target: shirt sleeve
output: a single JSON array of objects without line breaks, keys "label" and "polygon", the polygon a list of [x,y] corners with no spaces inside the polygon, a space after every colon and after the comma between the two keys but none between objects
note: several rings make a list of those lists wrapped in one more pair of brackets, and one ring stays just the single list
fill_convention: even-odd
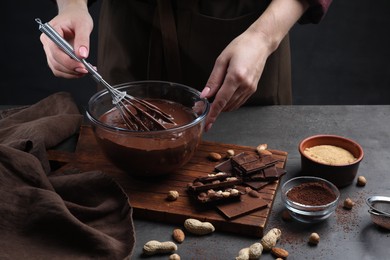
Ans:
[{"label": "shirt sleeve", "polygon": [[309,3],[309,7],[305,13],[302,16],[298,22],[301,24],[313,23],[316,24],[320,22],[323,18],[327,12],[331,3],[332,3],[332,0],[307,0]]}]

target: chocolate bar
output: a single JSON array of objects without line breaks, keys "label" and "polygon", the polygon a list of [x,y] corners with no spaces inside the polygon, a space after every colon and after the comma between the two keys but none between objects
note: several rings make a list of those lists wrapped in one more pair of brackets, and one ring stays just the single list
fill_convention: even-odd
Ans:
[{"label": "chocolate bar", "polygon": [[241,193],[240,191],[234,188],[227,188],[223,189],[217,190],[212,189],[198,193],[194,193],[196,194],[196,198],[195,199],[199,202],[205,204],[225,202],[236,200],[239,200]]},{"label": "chocolate bar", "polygon": [[239,178],[231,175],[231,174],[220,172],[221,173],[213,174],[208,175],[210,176],[196,178],[192,183],[188,184],[187,188],[191,191],[202,191],[212,189],[221,189],[227,187],[232,187],[235,185],[242,183],[242,180]]},{"label": "chocolate bar", "polygon": [[203,204],[217,203],[222,202],[226,202],[238,199],[242,193],[235,186],[242,183],[241,179],[230,174],[220,172],[216,174],[212,174],[206,177],[200,177],[195,179],[192,183],[188,184],[187,189],[188,192],[194,199]]},{"label": "chocolate bar", "polygon": [[255,181],[259,181],[264,182],[264,181],[271,182],[277,180],[286,173],[286,171],[282,169],[278,168],[274,165],[263,169],[253,174],[249,175],[245,175],[243,178],[245,182]]}]

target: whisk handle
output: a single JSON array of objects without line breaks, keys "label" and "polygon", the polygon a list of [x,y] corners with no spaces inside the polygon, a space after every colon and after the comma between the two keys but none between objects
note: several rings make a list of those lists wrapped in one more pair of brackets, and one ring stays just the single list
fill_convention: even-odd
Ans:
[{"label": "whisk handle", "polygon": [[85,66],[89,73],[91,73],[95,81],[99,83],[107,84],[102,78],[102,77],[93,67],[93,66],[84,59],[81,59],[77,57],[72,46],[56,31],[55,30],[49,23],[42,23],[40,19],[36,17],[35,21],[39,24],[39,30],[47,36],[60,48],[73,59],[80,62]]}]

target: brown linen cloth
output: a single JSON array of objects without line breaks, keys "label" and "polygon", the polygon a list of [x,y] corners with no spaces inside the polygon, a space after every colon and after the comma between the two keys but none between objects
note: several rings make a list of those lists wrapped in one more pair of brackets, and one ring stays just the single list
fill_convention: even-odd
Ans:
[{"label": "brown linen cloth", "polygon": [[129,258],[134,246],[134,231],[132,219],[132,210],[128,202],[128,198],[119,186],[107,175],[98,171],[79,173],[57,174],[50,174],[50,168],[46,153],[46,149],[56,145],[76,132],[80,126],[82,118],[70,95],[66,93],[57,93],[29,107],[18,110],[8,110],[0,113],[0,259],[87,259],[91,258],[106,259],[120,259]]}]

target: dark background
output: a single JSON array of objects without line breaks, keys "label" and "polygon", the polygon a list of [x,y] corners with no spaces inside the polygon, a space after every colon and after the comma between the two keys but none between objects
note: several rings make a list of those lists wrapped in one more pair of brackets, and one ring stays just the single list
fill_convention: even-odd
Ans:
[{"label": "dark background", "polygon": [[[319,25],[296,25],[291,31],[291,37],[293,72],[293,92],[294,104],[298,105],[375,104],[390,104],[390,68],[389,64],[390,54],[390,1],[386,0],[334,0],[328,13],[324,20]],[[40,33],[34,19],[38,17],[46,22],[56,15],[56,7],[50,0],[38,1],[16,1],[6,0],[3,15],[2,36],[0,41],[2,53],[1,58],[0,105],[21,105],[34,103],[54,92],[63,91],[71,92],[79,105],[85,105],[91,95],[95,92],[96,84],[90,77],[74,80],[59,79],[53,76],[46,63],[46,59],[39,38]],[[96,4],[90,8],[95,21],[95,29],[92,34],[91,56],[89,60],[92,64],[96,64],[96,56],[97,18],[100,4]]]}]

